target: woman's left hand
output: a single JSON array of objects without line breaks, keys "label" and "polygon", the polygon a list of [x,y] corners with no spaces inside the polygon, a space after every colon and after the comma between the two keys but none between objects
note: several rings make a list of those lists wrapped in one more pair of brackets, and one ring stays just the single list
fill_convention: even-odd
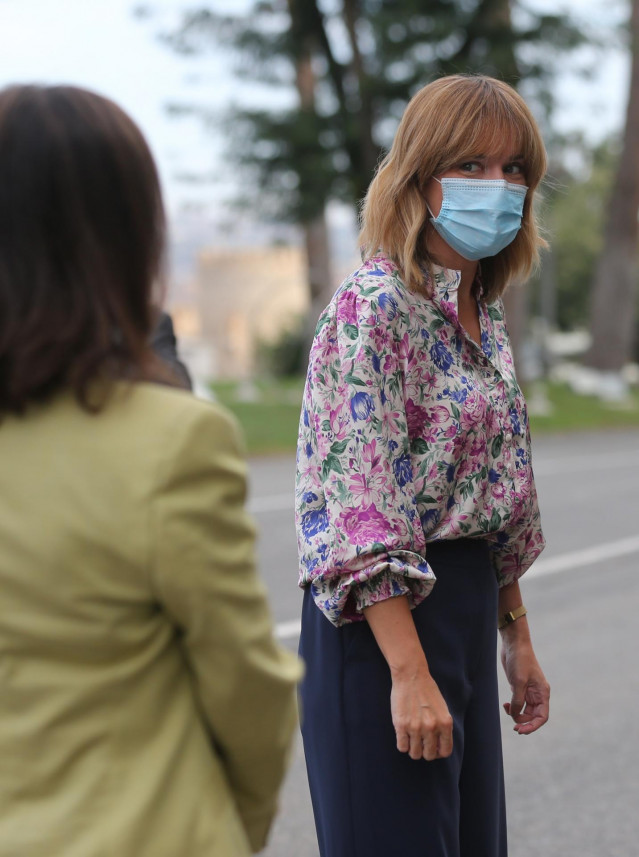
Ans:
[{"label": "woman's left hand", "polygon": [[512,691],[511,701],[504,703],[504,710],[515,722],[514,730],[520,734],[529,734],[537,730],[547,722],[549,715],[549,707],[550,687],[536,658],[528,634],[519,634],[520,628],[514,627],[519,623],[514,623],[502,632],[502,642],[501,659],[504,670]]}]

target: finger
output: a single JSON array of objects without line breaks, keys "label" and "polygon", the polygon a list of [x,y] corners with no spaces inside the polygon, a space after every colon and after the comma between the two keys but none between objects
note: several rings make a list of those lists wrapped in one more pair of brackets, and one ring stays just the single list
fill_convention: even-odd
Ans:
[{"label": "finger", "polygon": [[527,709],[526,714],[521,716],[521,719],[514,728],[520,734],[529,734],[535,731],[545,724],[549,718],[549,709],[548,705],[541,705],[534,708]]},{"label": "finger", "polygon": [[533,718],[528,722],[516,724],[514,730],[520,734],[530,734],[543,726],[547,721],[549,717],[543,717],[540,715]]},{"label": "finger", "polygon": [[427,734],[422,736],[422,750],[420,756],[428,761],[432,761],[438,757],[438,735],[434,732],[428,732]]},{"label": "finger", "polygon": [[510,704],[509,709],[509,714],[512,718],[516,720],[520,716],[525,704],[525,697],[522,695],[513,694]]},{"label": "finger", "polygon": [[503,707],[506,714],[512,718],[516,723],[521,723],[528,722],[532,715],[528,714],[528,709],[518,715],[514,714],[515,709],[512,707],[511,703],[503,703]]},{"label": "finger", "polygon": [[518,715],[511,715],[513,721],[517,724],[522,724],[530,722],[533,719],[534,715],[526,709],[525,711]]},{"label": "finger", "polygon": [[397,748],[399,751],[405,753],[409,751],[410,747],[410,742],[409,735],[404,731],[396,731]]},{"label": "finger", "polygon": [[438,756],[441,758],[446,758],[451,755],[453,748],[453,737],[452,724],[450,727],[446,727],[440,732],[438,746]]},{"label": "finger", "polygon": [[410,747],[409,754],[412,759],[416,760],[421,759],[424,755],[424,740],[420,731],[410,732]]}]

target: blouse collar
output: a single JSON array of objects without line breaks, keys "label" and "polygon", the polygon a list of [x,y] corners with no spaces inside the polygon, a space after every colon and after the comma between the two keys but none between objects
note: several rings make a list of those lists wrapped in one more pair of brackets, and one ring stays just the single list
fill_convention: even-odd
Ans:
[{"label": "blouse collar", "polygon": [[[432,273],[426,273],[427,283],[430,287],[431,299],[448,319],[451,323],[462,328],[458,312],[458,292],[461,279],[461,271],[432,265],[431,269]],[[498,349],[493,328],[485,301],[480,268],[473,285],[473,290],[478,300],[479,306],[479,317],[481,336],[481,343],[473,342],[484,354],[487,358],[493,362],[497,360]]]},{"label": "blouse collar", "polygon": [[[457,293],[461,279],[461,272],[455,269],[447,268],[435,264],[431,264],[432,276],[426,271],[426,278],[432,286],[432,292],[434,297],[440,297],[448,300],[453,293],[455,297],[455,304],[457,301]],[[478,299],[482,300],[484,297],[484,290],[481,273],[481,266],[478,266],[477,272],[473,286],[473,290]]]}]

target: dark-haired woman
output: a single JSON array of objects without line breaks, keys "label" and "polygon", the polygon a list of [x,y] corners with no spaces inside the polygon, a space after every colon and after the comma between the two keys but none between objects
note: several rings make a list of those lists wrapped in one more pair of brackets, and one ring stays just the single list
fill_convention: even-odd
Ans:
[{"label": "dark-haired woman", "polygon": [[533,212],[533,195],[545,171],[545,151],[534,119],[518,94],[500,81],[482,77],[451,76],[420,89],[408,105],[392,147],[371,184],[363,209],[363,264],[343,284],[320,319],[310,357],[298,446],[297,514],[301,585],[305,588],[300,649],[308,668],[301,692],[305,751],[321,857],[506,857],[506,830],[496,667],[496,627],[502,628],[502,659],[513,695],[505,707],[520,734],[532,733],[547,721],[549,688],[534,654],[517,581],[544,548],[532,472],[525,404],[515,378],[500,295],[511,280],[531,270],[541,244]]},{"label": "dark-haired woman", "polygon": [[159,281],[164,248],[164,220],[156,167],[139,129],[113,102],[77,88],[24,86],[0,91],[0,658],[0,852],[8,857],[243,857],[265,845],[295,721],[296,660],[274,643],[264,592],[253,568],[253,526],[244,513],[245,470],[235,425],[223,411],[169,386],[171,374],[150,351],[153,287]]}]

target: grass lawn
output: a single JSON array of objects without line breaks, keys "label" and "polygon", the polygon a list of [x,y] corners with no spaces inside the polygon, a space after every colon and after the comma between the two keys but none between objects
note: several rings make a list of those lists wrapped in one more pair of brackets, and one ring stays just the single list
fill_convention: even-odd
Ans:
[{"label": "grass lawn", "polygon": [[547,398],[551,406],[551,412],[546,416],[536,413],[533,406],[535,395],[534,390],[526,390],[526,397],[529,404],[531,431],[535,435],[545,432],[563,432],[617,428],[639,428],[639,391],[633,391],[624,403],[607,403],[593,396],[578,395],[564,384],[547,384],[545,388]]},{"label": "grass lawn", "polygon": [[283,381],[265,381],[259,380],[247,385],[231,383],[213,383],[211,387],[218,401],[234,413],[241,425],[244,433],[248,454],[255,455],[294,453],[296,447],[302,395],[304,383],[303,379],[287,379]]},{"label": "grass lawn", "polygon": [[[304,379],[288,379],[284,381],[258,380],[245,385],[234,383],[213,383],[212,389],[218,401],[226,406],[235,414],[243,428],[249,455],[283,454],[294,453],[296,443]],[[550,414],[544,415],[535,412],[540,396],[539,388],[526,390],[530,412],[531,430],[534,436],[548,432],[565,432],[614,428],[639,428],[639,392],[635,391],[624,405],[614,405],[603,402],[594,397],[577,395],[563,384],[544,385],[541,398],[550,404]]]}]

